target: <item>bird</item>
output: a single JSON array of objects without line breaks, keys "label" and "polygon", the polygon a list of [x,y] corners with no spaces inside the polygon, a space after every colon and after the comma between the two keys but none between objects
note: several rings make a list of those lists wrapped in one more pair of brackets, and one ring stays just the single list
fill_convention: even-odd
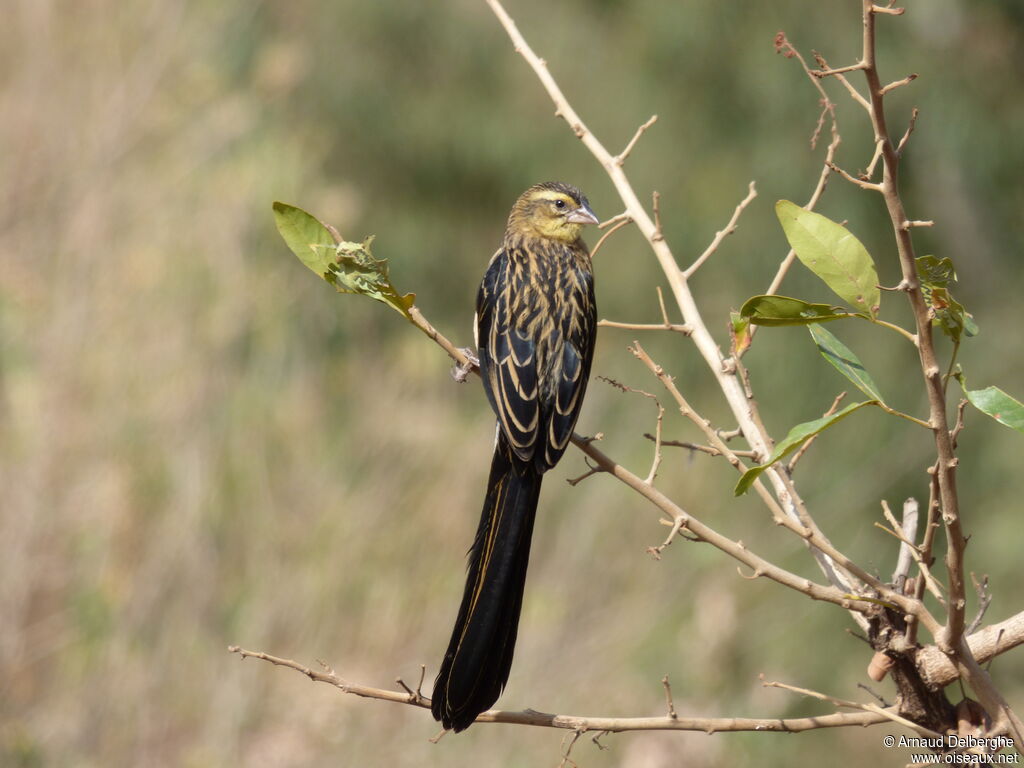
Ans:
[{"label": "bird", "polygon": [[479,370],[489,404],[497,417],[496,438],[481,518],[469,556],[464,593],[448,647],[434,685],[431,704],[433,717],[447,729],[462,732],[497,701],[509,677],[517,634],[533,530],[543,474],[556,465],[568,446],[584,399],[594,354],[597,320],[591,257],[580,233],[586,225],[599,223],[586,197],[574,186],[560,182],[544,182],[530,187],[514,202],[501,246],[490,260],[477,294],[475,332]]}]

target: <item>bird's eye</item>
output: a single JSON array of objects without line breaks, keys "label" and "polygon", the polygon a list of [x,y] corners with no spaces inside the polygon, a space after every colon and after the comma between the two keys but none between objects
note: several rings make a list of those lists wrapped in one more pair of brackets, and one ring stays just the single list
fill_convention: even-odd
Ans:
[{"label": "bird's eye", "polygon": [[562,210],[566,207],[566,203],[563,199],[559,199],[555,201],[555,205],[556,209],[561,210]]}]

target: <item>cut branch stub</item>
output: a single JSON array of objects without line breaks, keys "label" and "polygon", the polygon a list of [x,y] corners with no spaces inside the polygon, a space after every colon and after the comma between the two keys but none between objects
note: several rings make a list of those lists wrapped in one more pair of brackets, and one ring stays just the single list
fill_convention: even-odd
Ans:
[{"label": "cut branch stub", "polygon": [[874,400],[851,404],[834,414],[794,426],[783,440],[777,444],[771,455],[764,464],[750,468],[741,477],[733,491],[736,496],[743,495],[753,484],[760,474],[795,450],[807,440],[835,424],[860,408],[871,405],[878,406],[880,401]]},{"label": "cut branch stub", "polygon": [[861,242],[846,228],[820,214],[806,210],[786,199],[776,203],[776,212],[788,240],[798,258],[839,296],[851,305],[875,318],[879,310],[880,292],[877,272],[872,258]]}]

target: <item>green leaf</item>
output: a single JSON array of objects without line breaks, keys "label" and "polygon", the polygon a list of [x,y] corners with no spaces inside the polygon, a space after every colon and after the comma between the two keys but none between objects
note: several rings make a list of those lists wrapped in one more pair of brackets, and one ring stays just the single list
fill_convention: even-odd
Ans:
[{"label": "green leaf", "polygon": [[302,209],[280,202],[274,202],[273,207],[276,227],[288,246],[305,265],[324,279],[332,261],[336,240],[330,231],[317,219]]},{"label": "green leaf", "polygon": [[857,356],[834,335],[825,328],[818,324],[810,324],[808,329],[821,355],[860,390],[870,398],[884,403],[884,399],[877,386]]},{"label": "green leaf", "polygon": [[390,282],[387,260],[377,259],[371,253],[372,235],[360,243],[341,241],[329,229],[313,216],[299,208],[275,201],[273,207],[278,230],[290,248],[304,264],[334,286],[338,292],[363,295],[386,304],[410,320],[409,309],[415,302],[415,294],[400,295]]},{"label": "green leaf", "polygon": [[996,386],[990,386],[981,390],[964,390],[968,400],[974,407],[1002,424],[1024,434],[1024,404],[1014,398]]},{"label": "green leaf", "polygon": [[775,463],[786,457],[809,439],[842,420],[855,411],[869,405],[879,406],[877,399],[851,404],[834,414],[794,426],[787,435],[785,439],[776,445],[775,449],[765,464],[752,467],[742,475],[734,490],[736,497],[745,494],[760,475]]},{"label": "green leaf", "polygon": [[776,205],[776,213],[791,246],[800,260],[846,302],[873,317],[877,317],[880,301],[877,271],[870,255],[861,242],[846,228],[822,215],[806,210],[788,200],[780,200]]},{"label": "green leaf", "polygon": [[822,322],[854,316],[841,308],[826,304],[815,304],[793,298],[775,295],[760,295],[748,299],[740,309],[740,315],[754,324],[773,326],[800,325]]}]

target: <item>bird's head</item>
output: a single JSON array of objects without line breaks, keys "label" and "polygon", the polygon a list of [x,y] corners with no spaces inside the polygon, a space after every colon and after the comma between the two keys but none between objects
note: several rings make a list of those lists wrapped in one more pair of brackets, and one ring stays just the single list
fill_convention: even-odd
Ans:
[{"label": "bird's head", "polygon": [[532,187],[522,194],[512,209],[508,223],[509,231],[521,235],[547,238],[573,244],[579,238],[583,225],[599,223],[590,207],[588,200],[576,187],[560,182],[545,182]]}]

